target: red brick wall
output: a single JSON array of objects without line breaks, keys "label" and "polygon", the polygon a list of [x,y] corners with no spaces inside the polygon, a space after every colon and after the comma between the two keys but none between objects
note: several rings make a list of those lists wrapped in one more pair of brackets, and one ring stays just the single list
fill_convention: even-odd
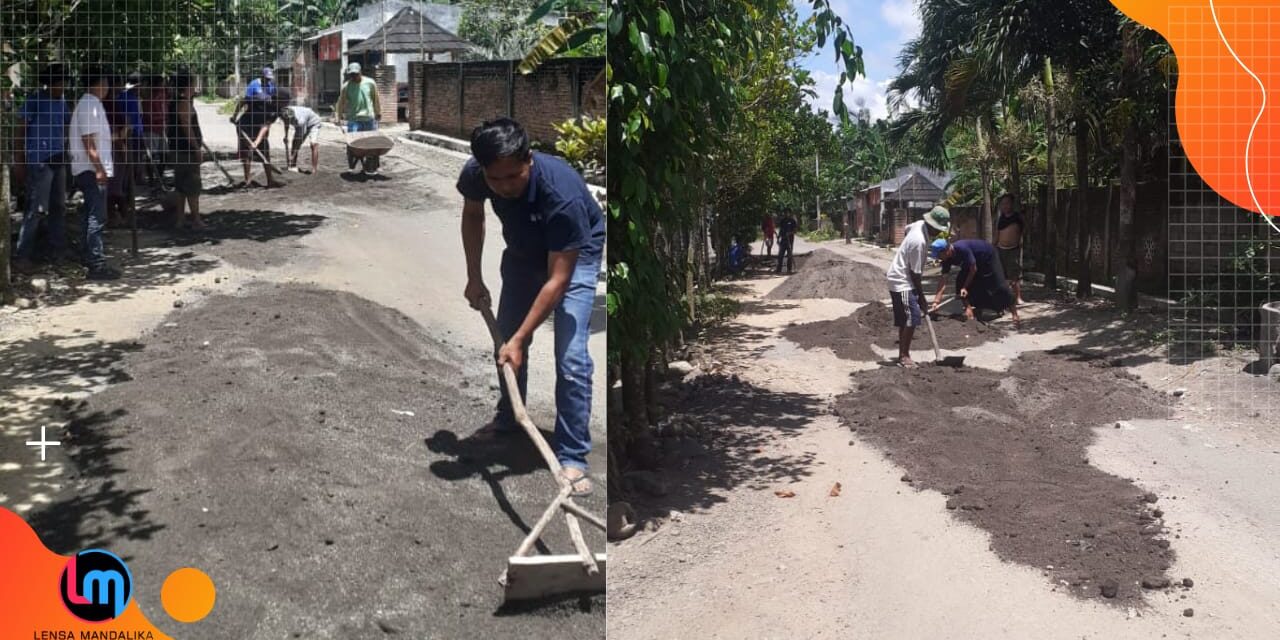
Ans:
[{"label": "red brick wall", "polygon": [[422,88],[424,79],[423,75],[422,62],[412,60],[409,64],[409,105],[407,111],[407,116],[410,128],[416,130],[423,128],[423,117]]},{"label": "red brick wall", "polygon": [[397,95],[396,68],[392,66],[381,66],[374,71],[374,78],[377,85],[381,110],[380,124],[392,124],[397,122]]},{"label": "red brick wall", "polygon": [[[433,64],[422,65],[425,73],[425,99],[422,110],[423,115],[420,128],[454,137],[458,136],[458,76],[460,68],[458,64],[441,63]],[[421,101],[424,91],[419,91],[415,96]]]},{"label": "red brick wall", "polygon": [[[485,119],[508,114],[508,61],[483,61],[463,63],[410,63],[411,89],[409,110],[411,127],[466,139],[472,128]],[[595,109],[590,108],[590,102],[583,93],[605,64],[602,58],[586,59],[560,59],[549,61],[530,75],[514,74],[512,85],[514,110],[510,115],[522,123],[533,140],[552,145],[558,136],[552,125],[585,113],[599,116],[603,114],[603,100],[597,100]],[[463,69],[463,112],[460,124],[459,115],[458,77]]]},{"label": "red brick wall", "polygon": [[510,68],[508,61],[467,63],[464,67],[464,98],[462,128],[454,136],[464,139],[469,139],[471,130],[486,120],[508,115],[509,107],[507,90]]}]

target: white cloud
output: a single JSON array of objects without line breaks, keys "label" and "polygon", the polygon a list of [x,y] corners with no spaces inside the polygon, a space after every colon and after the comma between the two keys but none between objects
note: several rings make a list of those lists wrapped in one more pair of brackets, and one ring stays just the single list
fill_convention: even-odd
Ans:
[{"label": "white cloud", "polygon": [[921,33],[921,22],[917,12],[915,0],[884,0],[880,7],[881,17],[892,27],[897,29],[903,42],[914,38]]},{"label": "white cloud", "polygon": [[[862,100],[865,106],[870,112],[872,120],[886,118],[888,114],[885,91],[888,81],[874,83],[865,77],[859,77],[845,87],[844,102],[852,114],[860,108],[857,101]],[[820,71],[813,71],[811,75],[815,82],[816,99],[811,99],[810,104],[817,110],[824,110],[830,113],[837,83],[840,78],[839,74]]]}]

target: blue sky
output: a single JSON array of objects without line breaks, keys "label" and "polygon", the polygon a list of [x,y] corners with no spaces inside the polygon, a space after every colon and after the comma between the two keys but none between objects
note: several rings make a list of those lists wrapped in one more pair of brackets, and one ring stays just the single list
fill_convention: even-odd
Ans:
[{"label": "blue sky", "polygon": [[[860,77],[850,86],[845,86],[845,103],[854,111],[858,98],[862,98],[874,119],[887,117],[886,86],[897,72],[896,59],[904,44],[919,33],[920,25],[914,0],[832,0],[831,5],[850,28],[856,44],[863,48],[866,77]],[[829,41],[824,49],[802,60],[802,65],[810,71],[816,83],[817,99],[812,101],[815,107],[830,111],[840,71]],[[807,0],[792,0],[802,19],[812,14],[812,4]]]}]

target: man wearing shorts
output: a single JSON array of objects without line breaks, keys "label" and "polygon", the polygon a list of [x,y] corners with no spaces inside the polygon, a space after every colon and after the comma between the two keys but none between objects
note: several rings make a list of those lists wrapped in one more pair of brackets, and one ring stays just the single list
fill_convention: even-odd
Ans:
[{"label": "man wearing shorts", "polygon": [[167,134],[172,152],[176,191],[179,196],[175,225],[181,228],[184,224],[184,205],[191,215],[190,227],[197,230],[206,228],[199,211],[199,198],[202,188],[200,168],[203,161],[202,134],[193,102],[195,91],[191,76],[186,74],[179,74],[173,78],[173,95],[169,106],[168,127]]},{"label": "man wearing shorts", "polygon": [[[273,85],[257,86],[251,84],[249,89],[239,101],[231,118],[232,123],[236,125],[239,155],[243,166],[244,180],[241,186],[248,187],[251,182],[251,168],[254,161],[262,163],[265,169],[268,187],[284,186],[275,177],[268,165],[270,161],[270,148],[267,134],[277,115],[280,96]],[[264,79],[269,80],[268,70],[264,68]]]},{"label": "man wearing shorts", "polygon": [[946,240],[939,238],[930,246],[930,256],[941,261],[941,276],[934,301],[928,312],[933,313],[939,306],[946,287],[946,276],[954,266],[959,268],[956,278],[956,289],[965,306],[965,317],[971,319],[975,317],[975,309],[984,309],[1000,312],[1009,310],[1015,326],[1020,323],[1015,298],[1006,281],[1000,259],[995,248],[990,243],[980,239],[964,239],[949,244]]},{"label": "man wearing shorts", "polygon": [[286,106],[281,111],[281,116],[285,124],[286,147],[291,147],[288,143],[289,131],[293,129],[294,136],[291,148],[287,149],[288,157],[288,169],[294,169],[297,165],[297,156],[304,141],[310,145],[311,155],[311,172],[315,173],[318,169],[318,154],[319,132],[322,120],[319,115],[309,108],[301,106]]},{"label": "man wearing shorts", "polygon": [[922,322],[922,310],[926,305],[922,283],[922,277],[928,255],[928,247],[938,235],[949,230],[950,221],[949,210],[938,205],[924,215],[924,219],[907,225],[904,237],[886,274],[891,294],[895,327],[899,327],[899,356],[896,364],[903,367],[916,367],[910,356],[910,347],[915,328]]},{"label": "man wearing shorts", "polygon": [[1021,241],[1025,228],[1025,223],[1021,214],[1013,211],[1013,197],[1009,194],[1004,194],[999,198],[998,206],[1000,214],[997,223],[997,247],[1005,278],[1012,288],[1017,304],[1022,304],[1020,281],[1022,270]]}]

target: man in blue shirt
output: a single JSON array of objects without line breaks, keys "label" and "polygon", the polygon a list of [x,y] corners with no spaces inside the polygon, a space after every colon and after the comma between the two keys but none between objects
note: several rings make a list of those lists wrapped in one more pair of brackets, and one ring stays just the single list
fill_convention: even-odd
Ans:
[{"label": "man in blue shirt", "polygon": [[47,230],[53,260],[59,259],[66,250],[65,225],[66,181],[65,172],[66,156],[65,139],[71,113],[64,97],[65,83],[64,73],[57,67],[50,67],[39,80],[46,89],[35,92],[24,103],[19,113],[20,128],[17,137],[24,141],[27,182],[27,204],[15,252],[15,266],[20,270],[30,270],[38,235],[42,227]]},{"label": "man in blue shirt", "polygon": [[273,81],[273,70],[269,67],[264,67],[260,78],[255,79],[248,84],[245,95],[245,99],[250,100],[255,100],[266,101],[276,97],[276,87]]},{"label": "man in blue shirt", "polygon": [[[461,227],[468,277],[465,294],[473,309],[487,309],[492,303],[480,269],[485,230],[484,202],[488,200],[502,223],[506,245],[501,262],[502,285],[496,322],[505,341],[498,354],[499,364],[510,363],[517,372],[520,397],[527,397],[527,371],[524,365],[532,335],[554,310],[554,349],[557,373],[555,392],[557,413],[553,448],[576,495],[587,495],[592,491],[586,459],[591,447],[589,426],[591,406],[593,364],[588,348],[591,315],[605,239],[602,210],[579,173],[560,158],[530,151],[529,137],[519,124],[508,118],[499,118],[476,127],[471,136],[472,158],[465,164],[456,187],[465,199]],[[495,419],[476,435],[482,438],[518,431],[504,386]]]},{"label": "man in blue shirt", "polygon": [[1015,327],[1020,324],[1014,295],[1006,281],[1003,268],[995,248],[985,240],[975,239],[960,240],[949,244],[946,240],[938,239],[930,247],[931,256],[940,260],[942,274],[930,313],[934,312],[939,306],[946,287],[946,276],[954,265],[960,267],[956,279],[956,287],[965,306],[965,316],[970,319],[974,318],[974,309],[986,309],[999,312],[1010,310]]}]

